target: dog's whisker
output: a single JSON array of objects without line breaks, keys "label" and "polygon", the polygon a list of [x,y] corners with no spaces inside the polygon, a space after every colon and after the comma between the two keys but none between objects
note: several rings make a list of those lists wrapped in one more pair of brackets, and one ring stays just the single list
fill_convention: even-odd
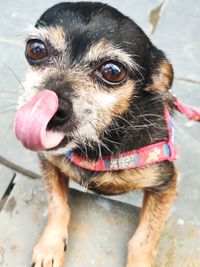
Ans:
[{"label": "dog's whisker", "polygon": [[[78,145],[78,149],[84,154],[87,159],[88,157],[87,151],[87,147],[88,146],[84,145],[85,146],[85,150],[82,149],[80,145]],[[86,152],[85,153],[85,151],[86,151]]]},{"label": "dog's whisker", "polygon": [[108,152],[112,154],[113,153],[111,149],[109,149],[109,147],[102,141],[104,140],[100,140],[100,142],[101,146],[105,148]]},{"label": "dog's whisker", "polygon": [[108,142],[116,145],[120,145],[121,143],[122,142],[117,142],[108,138],[104,137],[103,138],[104,140]]},{"label": "dog's whisker", "polygon": [[142,81],[146,80],[145,79],[144,75],[142,74],[141,70],[144,69],[144,68],[137,63],[136,62],[135,60],[134,62],[134,67],[137,72],[138,72],[140,76]]},{"label": "dog's whisker", "polygon": [[4,62],[5,67],[10,71],[19,83],[21,87],[22,90],[25,91],[25,89],[22,83],[17,75],[10,66],[5,63]]},{"label": "dog's whisker", "polygon": [[163,120],[163,116],[156,114],[151,113],[153,114],[150,113],[146,113],[144,114],[138,115],[138,118],[142,118],[145,117],[143,118],[148,117],[155,117]]},{"label": "dog's whisker", "polygon": [[102,152],[100,142],[98,142],[98,146],[99,154],[99,158],[102,159],[103,155],[102,157]]},{"label": "dog's whisker", "polygon": [[[97,144],[98,146],[99,154],[99,158],[102,158],[102,154],[101,147],[98,137],[96,139],[98,140]],[[92,122],[89,122],[89,123],[94,131],[94,133],[96,133],[96,129]]]},{"label": "dog's whisker", "polygon": [[9,131],[13,129],[14,122],[14,118],[9,124],[7,128],[6,133],[8,134]]}]

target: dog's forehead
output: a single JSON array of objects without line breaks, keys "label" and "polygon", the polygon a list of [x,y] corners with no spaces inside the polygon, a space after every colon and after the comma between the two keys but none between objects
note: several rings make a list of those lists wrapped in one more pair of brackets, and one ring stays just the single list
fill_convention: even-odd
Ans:
[{"label": "dog's forehead", "polygon": [[99,3],[89,3],[84,2],[80,3],[62,3],[54,6],[46,11],[37,22],[34,31],[28,35],[31,38],[38,38],[44,40],[48,40],[55,49],[62,52],[67,49],[68,54],[69,53],[71,62],[76,61],[86,56],[89,61],[92,61],[104,56],[106,58],[118,58],[132,66],[132,61],[131,55],[135,54],[140,57],[140,52],[145,46],[145,36],[138,26],[131,20],[115,9],[107,5]]},{"label": "dog's forehead", "polygon": [[[47,10],[39,19],[36,24],[36,28],[41,29],[46,29],[50,30],[50,34],[48,36],[57,41],[63,42],[64,39],[66,43],[69,42],[73,49],[71,53],[76,55],[81,54],[87,50],[89,46],[103,39],[113,43],[116,45],[120,45],[123,41],[127,41],[127,34],[128,28],[124,29],[123,24],[130,20],[122,14],[117,10],[105,4],[99,3],[93,3],[81,2],[79,3],[62,3],[54,6]],[[53,32],[52,29],[56,29]],[[54,44],[56,42],[53,40]],[[61,41],[61,37],[63,37]]]},{"label": "dog's forehead", "polygon": [[37,27],[41,25],[45,26],[62,24],[73,24],[75,21],[75,24],[79,24],[86,25],[95,19],[99,18],[102,22],[106,19],[115,20],[120,20],[125,17],[123,14],[116,9],[106,4],[95,2],[76,2],[74,3],[70,2],[67,2],[63,3],[57,4],[48,9],[43,13],[39,19],[36,24],[36,28]]},{"label": "dog's forehead", "polygon": [[99,3],[89,3],[80,2],[76,3],[64,3],[58,4],[50,8],[46,11],[44,13],[36,23],[36,28],[40,28],[57,27],[62,28],[68,38],[72,42],[80,43],[83,47],[83,41],[87,39],[88,43],[96,41],[102,38],[103,36],[108,38],[109,36],[117,33],[122,23],[122,17],[124,20],[125,16],[115,9],[105,4]]}]

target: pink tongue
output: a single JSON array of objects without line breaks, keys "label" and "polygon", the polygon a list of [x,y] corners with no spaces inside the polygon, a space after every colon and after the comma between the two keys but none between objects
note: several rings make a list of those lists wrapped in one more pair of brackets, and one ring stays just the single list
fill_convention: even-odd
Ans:
[{"label": "pink tongue", "polygon": [[25,147],[31,150],[38,151],[52,148],[56,146],[61,142],[64,137],[64,134],[59,132],[55,132],[47,130],[47,126],[49,122],[58,109],[58,98],[56,94],[52,91],[44,90],[35,95],[32,100],[21,107],[17,112],[15,118],[14,128],[16,136],[22,143]]}]

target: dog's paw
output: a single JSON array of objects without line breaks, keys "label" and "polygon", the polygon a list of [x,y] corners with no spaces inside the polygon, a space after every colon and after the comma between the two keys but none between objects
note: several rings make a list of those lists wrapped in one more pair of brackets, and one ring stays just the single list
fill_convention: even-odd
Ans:
[{"label": "dog's paw", "polygon": [[152,265],[150,261],[146,261],[141,259],[139,260],[134,260],[130,262],[127,263],[126,267],[152,267]]},{"label": "dog's paw", "polygon": [[134,258],[133,259],[128,261],[126,267],[152,267],[152,264],[150,260],[145,260],[145,258],[139,258],[141,259]]},{"label": "dog's paw", "polygon": [[126,267],[152,267],[152,258],[150,254],[144,254],[146,253],[139,251],[141,252],[137,251],[136,253],[133,251],[129,251],[128,255],[128,259]]},{"label": "dog's paw", "polygon": [[67,247],[66,239],[61,239],[63,238],[57,239],[45,239],[41,238],[33,250],[32,265],[31,267],[62,267],[64,262],[64,252],[66,251]]}]

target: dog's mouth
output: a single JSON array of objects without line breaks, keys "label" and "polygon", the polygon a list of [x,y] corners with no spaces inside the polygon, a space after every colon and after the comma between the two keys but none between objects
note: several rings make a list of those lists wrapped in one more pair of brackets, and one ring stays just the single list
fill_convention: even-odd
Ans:
[{"label": "dog's mouth", "polygon": [[35,95],[29,102],[20,107],[15,116],[14,129],[16,136],[22,143],[26,148],[35,151],[39,151],[51,149],[57,146],[61,143],[65,136],[63,132],[48,130],[48,124],[57,111],[58,109],[58,98],[56,94],[52,91],[48,90],[44,90]]}]

